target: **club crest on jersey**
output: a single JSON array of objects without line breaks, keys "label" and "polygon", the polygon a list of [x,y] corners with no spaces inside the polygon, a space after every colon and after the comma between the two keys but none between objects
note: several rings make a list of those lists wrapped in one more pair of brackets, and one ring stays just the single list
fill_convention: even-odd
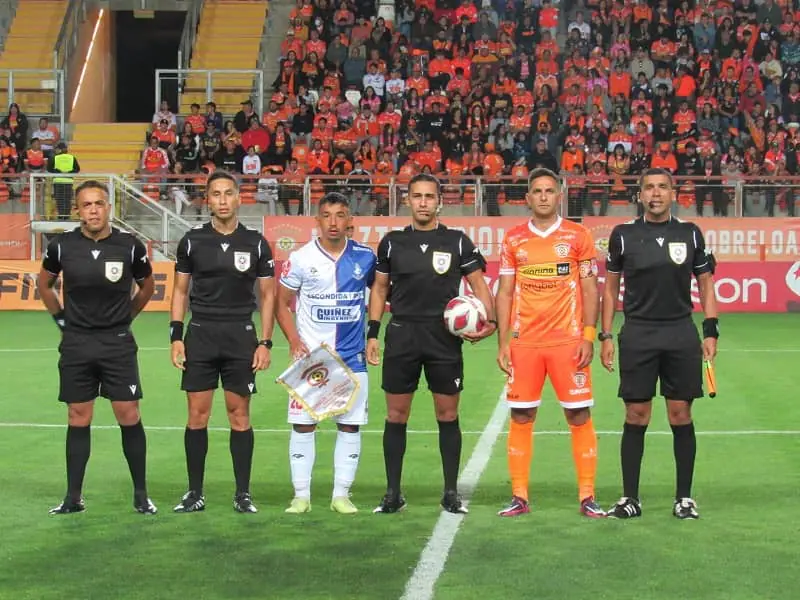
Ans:
[{"label": "club crest on jersey", "polygon": [[435,272],[440,275],[447,273],[450,267],[452,257],[451,253],[446,252],[434,251],[433,253],[432,264]]},{"label": "club crest on jersey", "polygon": [[585,387],[587,380],[586,373],[578,372],[573,374],[573,382],[577,388],[581,388]]},{"label": "club crest on jersey", "polygon": [[678,265],[682,265],[686,261],[687,257],[687,247],[686,243],[682,242],[670,242],[668,245],[669,256],[674,263]]},{"label": "club crest on jersey", "polygon": [[123,272],[123,263],[120,261],[109,261],[105,263],[105,275],[106,279],[113,283],[117,282],[121,279]]},{"label": "club crest on jersey", "polygon": [[364,275],[363,270],[358,263],[356,263],[353,268],[353,276],[356,280],[360,280],[362,279]]},{"label": "club crest on jersey", "polygon": [[569,243],[556,243],[553,247],[557,257],[561,258],[565,258],[569,255],[570,247]]},{"label": "club crest on jersey", "polygon": [[250,267],[250,261],[251,257],[249,252],[234,252],[234,261],[236,269],[241,272],[246,272]]}]

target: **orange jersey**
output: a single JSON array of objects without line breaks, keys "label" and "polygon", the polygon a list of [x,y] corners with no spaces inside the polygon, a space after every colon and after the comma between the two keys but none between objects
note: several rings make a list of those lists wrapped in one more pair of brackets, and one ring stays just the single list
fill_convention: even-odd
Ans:
[{"label": "orange jersey", "polygon": [[500,276],[515,276],[515,284],[512,311],[512,345],[539,347],[573,344],[583,333],[583,305],[580,279],[596,276],[596,253],[593,240],[588,230],[581,225],[560,218],[553,226],[544,232],[535,229],[530,221],[513,228],[506,233],[501,249]]}]

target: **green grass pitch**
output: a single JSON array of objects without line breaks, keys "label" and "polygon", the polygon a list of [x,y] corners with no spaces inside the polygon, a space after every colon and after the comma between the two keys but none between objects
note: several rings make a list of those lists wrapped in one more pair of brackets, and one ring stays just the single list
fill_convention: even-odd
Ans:
[{"label": "green grass pitch", "polygon": [[[252,403],[252,422],[257,429],[252,492],[261,512],[256,515],[235,514],[231,506],[233,481],[224,410],[218,398],[212,420],[206,479],[206,512],[179,516],[170,511],[186,488],[183,448],[185,401],[167,351],[167,316],[146,313],[135,324],[145,396],[141,411],[148,431],[150,492],[161,512],[152,519],[132,511],[129,477],[120,446],[120,435],[107,402],[98,401],[86,485],[87,513],[60,517],[48,516],[47,509],[61,499],[65,486],[63,457],[65,408],[56,401],[58,331],[45,313],[1,313],[0,318],[0,532],[0,598],[12,600],[61,598],[92,599],[399,599],[439,516],[441,470],[430,395],[422,391],[414,402],[404,473],[408,510],[396,516],[372,515],[384,487],[381,436],[384,408],[378,371],[371,372],[371,408],[353,500],[362,511],[351,519],[328,511],[332,482],[333,427],[326,423],[319,434],[311,514],[298,517],[282,512],[292,496],[287,453],[286,397],[273,381],[288,359],[286,343],[277,340],[271,370],[259,376],[260,392]],[[697,401],[695,411],[699,449],[694,492],[703,517],[698,522],[679,522],[670,515],[674,476],[671,441],[662,404],[657,406],[647,443],[642,482],[644,518],[635,522],[589,521],[578,516],[575,479],[567,430],[560,410],[549,390],[539,416],[531,481],[532,514],[518,519],[500,519],[494,514],[509,497],[504,435],[498,439],[436,587],[436,598],[492,600],[496,598],[577,599],[773,599],[794,597],[800,584],[797,503],[800,486],[800,415],[797,385],[800,346],[797,315],[725,315],[717,369],[719,397]],[[465,348],[466,386],[461,409],[465,464],[497,403],[503,380],[495,365],[495,341]],[[618,448],[623,411],[616,394],[617,378],[595,364],[595,424],[599,432],[598,498],[605,507],[620,495]]]}]

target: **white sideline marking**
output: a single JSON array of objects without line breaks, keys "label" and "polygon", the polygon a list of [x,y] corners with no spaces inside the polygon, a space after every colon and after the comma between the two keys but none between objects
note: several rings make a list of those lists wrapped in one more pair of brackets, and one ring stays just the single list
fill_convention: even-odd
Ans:
[{"label": "white sideline marking", "polygon": [[[738,348],[720,348],[719,353],[800,353],[800,347],[776,347],[772,348],[764,347],[740,347]],[[0,353],[16,353],[57,352],[57,347],[38,347],[36,348],[0,348]],[[169,351],[170,347],[139,347],[139,351],[148,352],[158,351],[163,352]],[[471,351],[488,351],[497,352],[496,348],[491,345],[479,345],[473,347]],[[289,350],[288,345],[278,344],[273,346],[273,350]]]},{"label": "white sideline marking", "polygon": [[[428,600],[433,598],[435,585],[443,570],[454,541],[465,515],[448,513],[443,511],[439,517],[431,535],[407,583],[401,600]],[[496,407],[481,435],[459,479],[459,489],[467,506],[492,454],[493,448],[504,426],[508,413],[504,395],[501,394]]]},{"label": "white sideline marking", "polygon": [[[709,430],[707,431],[696,431],[697,436],[795,436],[800,435],[800,430]],[[61,429],[65,427],[66,423],[37,423],[15,422],[0,422],[0,428],[15,429]],[[185,426],[152,426],[145,424],[145,430],[150,431],[163,432],[184,431]],[[570,435],[569,430],[535,430],[535,436],[565,436]],[[292,430],[287,428],[254,428],[254,433],[277,434],[287,434]],[[424,435],[438,435],[439,431],[438,430],[408,430],[407,434]],[[601,430],[595,432],[599,436],[620,436],[622,431]],[[673,432],[664,430],[648,430],[646,435],[671,436]],[[117,430],[119,425],[92,425],[92,430]],[[383,435],[383,429],[361,429],[363,434]],[[229,427],[214,426],[207,429],[211,432],[229,432]],[[336,434],[336,429],[325,428],[317,431],[323,434]],[[462,431],[462,435],[482,435],[485,431]],[[498,437],[507,435],[505,431],[500,431]]]}]

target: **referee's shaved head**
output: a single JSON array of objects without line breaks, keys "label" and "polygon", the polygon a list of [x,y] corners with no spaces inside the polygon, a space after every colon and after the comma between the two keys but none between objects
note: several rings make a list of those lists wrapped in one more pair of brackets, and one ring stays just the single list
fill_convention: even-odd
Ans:
[{"label": "referee's shaved head", "polygon": [[639,181],[639,185],[640,189],[644,189],[646,178],[652,176],[663,176],[667,178],[669,184],[669,188],[673,190],[674,184],[672,174],[667,170],[663,168],[657,167],[647,169],[640,177]]}]

